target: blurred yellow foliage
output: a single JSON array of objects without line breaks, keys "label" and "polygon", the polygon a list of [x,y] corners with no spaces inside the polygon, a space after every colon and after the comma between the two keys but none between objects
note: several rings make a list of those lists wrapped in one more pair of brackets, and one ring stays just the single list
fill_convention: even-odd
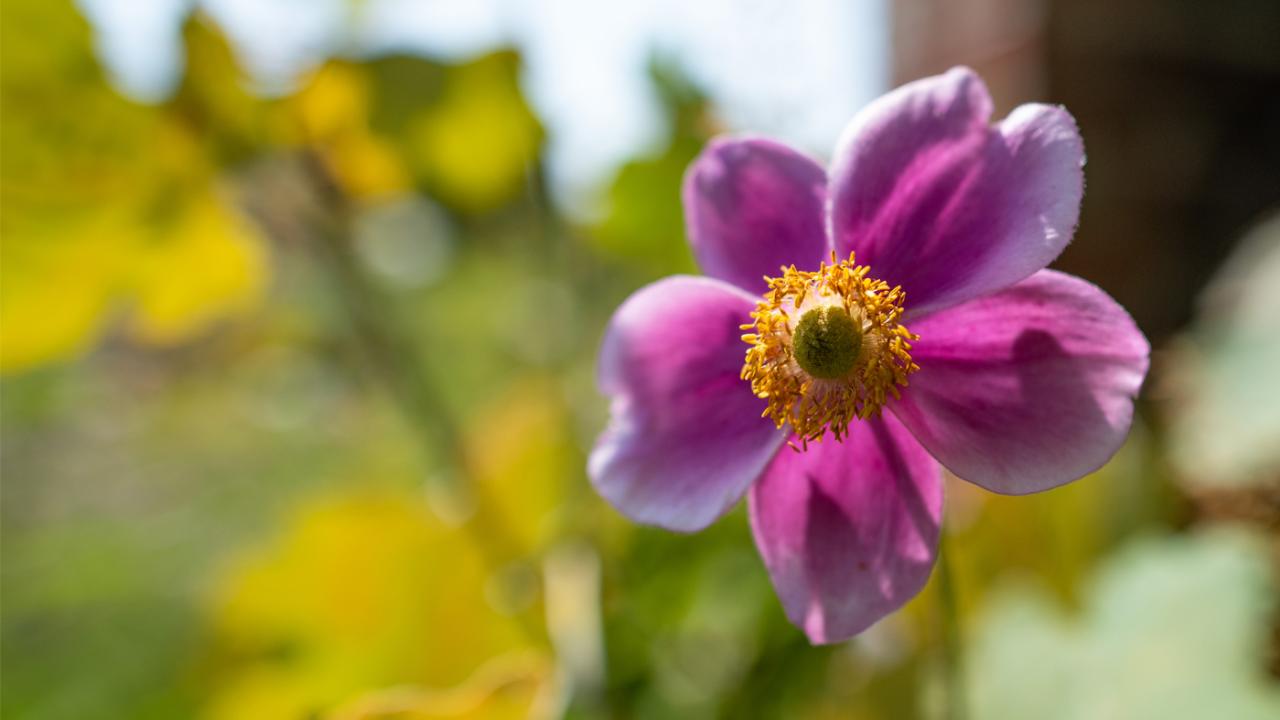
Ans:
[{"label": "blurred yellow foliage", "polygon": [[261,246],[249,225],[210,191],[187,199],[187,205],[178,212],[166,234],[180,241],[155,243],[137,256],[132,275],[137,302],[132,325],[135,335],[145,341],[164,344],[180,341],[225,313],[248,309],[259,294],[265,271]]},{"label": "blurred yellow foliage", "polygon": [[478,671],[465,684],[446,690],[430,690],[415,688],[396,688],[375,692],[361,697],[332,714],[329,720],[533,720],[552,717],[554,709],[554,679],[551,664],[544,655],[531,653],[515,653],[493,660]]},{"label": "blurred yellow foliage", "polygon": [[438,102],[411,124],[408,143],[416,161],[441,199],[466,211],[479,212],[495,208],[520,192],[534,168],[543,134],[540,124],[521,94],[518,84],[518,61],[514,53],[500,52],[483,57],[470,63],[449,69]]},{"label": "blurred yellow foliage", "polygon": [[282,101],[264,99],[249,91],[250,79],[240,65],[233,49],[214,23],[199,11],[189,16],[183,27],[182,38],[185,51],[185,61],[180,85],[166,107],[181,118],[193,133],[201,137],[211,155],[216,156],[221,164],[228,165],[251,159],[255,152],[297,142],[297,132],[282,109]]},{"label": "blurred yellow foliage", "polygon": [[410,184],[408,176],[391,144],[370,132],[368,113],[371,98],[366,73],[355,66],[338,61],[331,61],[317,71],[306,86],[291,101],[294,112],[306,143],[320,153],[344,191],[358,199],[391,194],[402,190]]},{"label": "blurred yellow foliage", "polygon": [[427,509],[419,495],[373,490],[316,502],[299,510],[278,542],[243,559],[220,586],[214,609],[215,638],[227,665],[218,682],[206,716],[239,720],[293,718],[334,708],[374,690],[398,686],[449,687],[462,683],[488,660],[536,643],[522,633],[515,620],[492,609],[485,596],[491,577],[481,554],[462,530],[444,527]]},{"label": "blurred yellow foliage", "polygon": [[545,543],[556,535],[568,479],[578,473],[580,460],[566,431],[568,412],[554,382],[544,379],[526,379],[517,382],[489,406],[478,413],[468,432],[467,448],[479,486],[490,504],[486,509],[512,538],[522,551],[532,552],[542,549]]},{"label": "blurred yellow foliage", "polygon": [[[465,212],[487,212],[513,199],[522,189],[537,158],[543,134],[541,126],[521,94],[517,79],[518,61],[513,52],[498,52],[462,65],[444,66],[416,58],[393,58],[360,65],[336,60],[326,63],[289,102],[305,143],[320,153],[344,190],[357,199],[402,192],[411,182],[410,173],[443,202]],[[413,97],[399,97],[406,85],[415,88]]]},{"label": "blurred yellow foliage", "polygon": [[0,370],[10,373],[67,357],[84,349],[101,332],[112,310],[133,307],[135,336],[148,342],[168,343],[188,339],[218,319],[255,305],[266,277],[266,254],[252,229],[218,193],[213,160],[182,116],[171,108],[143,106],[120,97],[107,86],[90,51],[89,29],[69,5],[31,1],[6,4],[0,84],[4,97],[4,116],[0,131],[4,149],[0,165],[0,239],[0,324],[3,328]]}]

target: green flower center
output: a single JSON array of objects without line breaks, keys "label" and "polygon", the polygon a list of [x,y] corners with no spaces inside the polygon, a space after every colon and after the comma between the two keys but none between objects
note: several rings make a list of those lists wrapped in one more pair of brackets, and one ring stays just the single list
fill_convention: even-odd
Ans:
[{"label": "green flower center", "polygon": [[831,305],[812,309],[804,313],[794,330],[792,352],[797,364],[811,376],[824,379],[835,379],[844,377],[854,368],[862,348],[863,332],[843,307]]}]

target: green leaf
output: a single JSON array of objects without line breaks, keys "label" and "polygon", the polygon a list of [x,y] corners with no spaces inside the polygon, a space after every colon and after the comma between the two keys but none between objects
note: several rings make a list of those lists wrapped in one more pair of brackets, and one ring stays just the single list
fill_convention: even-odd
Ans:
[{"label": "green leaf", "polygon": [[1199,720],[1218,717],[1249,720],[1280,717],[1280,691],[1266,681],[1263,654],[1269,617],[1275,601],[1265,550],[1246,536],[1216,532],[1195,536],[1137,541],[1105,562],[1084,595],[1081,615],[1069,618],[1040,590],[1013,586],[994,595],[968,647],[966,662],[973,717],[988,720],[1035,718],[1043,720]]}]

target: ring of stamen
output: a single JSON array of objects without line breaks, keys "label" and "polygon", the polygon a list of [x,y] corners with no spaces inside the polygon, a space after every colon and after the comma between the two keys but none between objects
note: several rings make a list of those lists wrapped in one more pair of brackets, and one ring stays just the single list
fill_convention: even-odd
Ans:
[{"label": "ring of stamen", "polygon": [[749,346],[740,377],[750,382],[753,392],[768,403],[763,415],[772,419],[779,428],[789,423],[803,445],[821,439],[828,430],[840,441],[852,421],[878,415],[887,399],[899,397],[909,375],[919,369],[910,356],[911,343],[919,338],[900,323],[905,295],[901,288],[867,276],[868,267],[856,265],[852,252],[848,260],[837,262],[833,252],[830,264],[822,263],[817,271],[802,271],[793,266],[783,268],[781,277],[765,277],[769,287],[751,315],[754,322],[741,327],[752,332],[741,337]]}]

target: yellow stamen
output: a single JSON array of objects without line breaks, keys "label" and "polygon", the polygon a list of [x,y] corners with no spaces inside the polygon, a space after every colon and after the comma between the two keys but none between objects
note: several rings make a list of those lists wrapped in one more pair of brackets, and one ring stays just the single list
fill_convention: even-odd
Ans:
[{"label": "yellow stamen", "polygon": [[[754,322],[743,326],[743,341],[750,345],[740,377],[750,382],[754,393],[769,403],[762,415],[771,418],[779,428],[789,423],[803,445],[821,439],[829,429],[838,441],[843,439],[852,420],[877,416],[886,400],[899,397],[899,388],[907,386],[907,376],[920,368],[910,358],[911,343],[919,338],[900,323],[905,295],[901,288],[867,276],[869,268],[855,264],[855,256],[838,263],[833,252],[830,266],[823,262],[817,271],[799,271],[794,265],[782,268],[782,277],[766,278],[769,288],[752,314]],[[827,376],[831,368],[848,369],[835,377],[818,377],[806,371],[796,359],[795,332],[806,315],[804,334],[821,333],[801,340],[818,349],[802,353],[805,364]]]}]

